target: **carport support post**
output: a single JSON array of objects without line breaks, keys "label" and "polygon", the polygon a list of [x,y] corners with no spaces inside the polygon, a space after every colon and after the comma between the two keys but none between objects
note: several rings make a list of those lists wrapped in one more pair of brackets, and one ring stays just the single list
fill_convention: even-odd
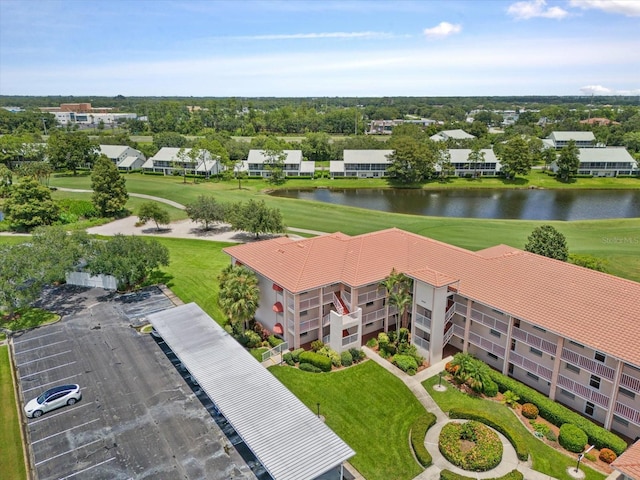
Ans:
[{"label": "carport support post", "polygon": [[317,406],[317,417],[320,418],[320,404],[318,401]]}]

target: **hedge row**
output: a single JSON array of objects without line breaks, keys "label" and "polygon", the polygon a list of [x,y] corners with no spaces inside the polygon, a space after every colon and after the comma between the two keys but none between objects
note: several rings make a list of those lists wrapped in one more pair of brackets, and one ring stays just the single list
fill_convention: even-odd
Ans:
[{"label": "hedge row", "polygon": [[567,450],[574,453],[579,453],[583,452],[587,441],[587,435],[578,427],[574,425],[567,423],[560,427],[558,441],[561,446]]},{"label": "hedge row", "polygon": [[513,446],[519,459],[523,461],[527,460],[529,456],[529,452],[526,446],[521,440],[520,435],[509,425],[504,425],[496,423],[493,419],[486,415],[485,412],[474,410],[470,410],[459,408],[454,408],[449,411],[449,418],[458,418],[478,421],[496,430],[505,436]]},{"label": "hedge row", "polygon": [[332,367],[331,359],[325,356],[316,353],[311,351],[304,351],[299,356],[299,363],[307,363],[312,365],[316,367],[325,372],[330,372]]},{"label": "hedge row", "polygon": [[431,466],[432,462],[432,457],[425,447],[425,437],[427,432],[437,421],[435,414],[428,412],[415,420],[411,427],[410,441],[415,455],[419,463],[425,468]]},{"label": "hedge row", "polygon": [[[445,469],[440,472],[440,480],[473,480],[477,477],[467,477],[453,472]],[[524,475],[517,470],[514,470],[501,477],[486,479],[487,480],[524,480]]]},{"label": "hedge row", "polygon": [[500,391],[504,393],[509,390],[518,395],[522,403],[532,403],[538,407],[540,416],[560,428],[564,423],[570,423],[577,426],[587,434],[589,443],[599,449],[609,448],[619,455],[628,447],[623,439],[611,432],[595,424],[581,415],[548,398],[543,394],[513,379],[491,370],[490,374],[493,381],[497,383]]}]

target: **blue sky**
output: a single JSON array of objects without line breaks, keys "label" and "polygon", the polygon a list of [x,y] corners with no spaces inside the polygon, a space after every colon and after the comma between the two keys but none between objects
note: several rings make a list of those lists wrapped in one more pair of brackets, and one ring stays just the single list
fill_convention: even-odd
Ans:
[{"label": "blue sky", "polygon": [[0,0],[0,95],[251,96],[417,96],[640,94],[640,0],[406,1],[380,0],[247,1],[63,0]]}]

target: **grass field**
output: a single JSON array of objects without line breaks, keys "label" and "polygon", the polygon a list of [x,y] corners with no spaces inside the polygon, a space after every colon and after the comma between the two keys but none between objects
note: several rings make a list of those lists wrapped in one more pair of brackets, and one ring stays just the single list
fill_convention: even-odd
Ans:
[{"label": "grass field", "polygon": [[[271,197],[262,191],[269,185],[259,180],[250,180],[243,182],[243,188],[239,190],[236,182],[183,183],[179,178],[132,174],[126,176],[128,191],[164,197],[184,204],[194,201],[200,194],[211,195],[221,202],[243,201],[249,198],[264,199],[269,206],[280,208],[287,226],[330,232],[340,231],[352,235],[393,227],[399,228],[472,250],[476,250],[502,243],[522,249],[530,232],[543,223],[552,225],[565,235],[571,253],[595,255],[608,261],[610,273],[640,282],[640,218],[564,222],[560,221],[497,220],[483,219],[431,217],[389,213],[302,200]],[[51,185],[72,188],[91,188],[88,176],[71,177],[52,177]],[[374,187],[379,180],[343,180],[331,185],[357,185],[363,188]],[[290,188],[315,185],[322,181],[290,180],[286,185]],[[579,179],[578,183],[584,180],[605,182],[630,180],[640,189],[640,181],[635,179]],[[173,218],[181,218],[182,212],[172,212]],[[134,207],[138,199],[130,201]],[[323,182],[333,182],[324,178]]]},{"label": "grass field", "polygon": [[[563,454],[548,446],[533,436],[525,426],[520,423],[512,411],[505,405],[492,401],[466,395],[451,387],[443,392],[436,391],[432,388],[439,380],[437,375],[423,382],[423,386],[444,412],[448,412],[452,408],[463,408],[481,411],[500,424],[508,425],[515,429],[525,441],[531,456],[533,469],[551,476],[553,478],[563,480],[570,480],[574,478],[567,473],[567,468],[575,466],[575,455],[569,456]],[[586,475],[586,480],[603,480],[606,476],[583,465],[582,470]]]},{"label": "grass field", "polygon": [[26,472],[22,446],[22,441],[20,433],[20,424],[17,411],[17,403],[15,399],[9,361],[8,346],[0,346],[0,426],[0,464],[2,466],[3,478],[20,480],[26,478]]},{"label": "grass field", "polygon": [[397,378],[372,361],[366,362],[337,372],[317,374],[305,372],[289,367],[270,367],[270,371],[310,409],[315,412],[319,402],[321,414],[326,418],[326,424],[344,440],[357,454],[350,461],[367,480],[409,480],[423,471],[413,458],[408,439],[410,426],[417,417],[424,413],[424,409],[408,388]]}]

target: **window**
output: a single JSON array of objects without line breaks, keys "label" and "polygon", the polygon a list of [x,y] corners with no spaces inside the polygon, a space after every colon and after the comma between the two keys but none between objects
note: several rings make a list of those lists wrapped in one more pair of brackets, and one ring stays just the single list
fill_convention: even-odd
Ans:
[{"label": "window", "polygon": [[533,353],[533,354],[541,357],[543,353],[539,350],[533,347],[530,347],[530,352]]},{"label": "window", "polygon": [[595,360],[604,363],[606,360],[606,355],[603,353],[596,351],[594,356]]},{"label": "window", "polygon": [[511,376],[513,374],[514,370],[514,365],[511,363],[509,363],[508,368],[508,372]]},{"label": "window", "polygon": [[516,347],[516,341],[515,339],[511,339],[511,350],[514,351],[515,351]]},{"label": "window", "polygon": [[308,311],[304,310],[306,311],[301,311],[300,313],[300,317],[306,316],[308,315]]},{"label": "window", "polygon": [[594,409],[595,405],[591,402],[586,402],[584,413],[589,416],[593,416],[594,412]]},{"label": "window", "polygon": [[574,394],[563,389],[560,389],[560,394],[565,396],[571,399],[575,399],[575,395]]},{"label": "window", "polygon": [[632,399],[635,399],[635,393],[622,387],[619,388],[619,393]]},{"label": "window", "polygon": [[565,366],[566,369],[577,374],[579,374],[581,370],[580,369],[580,368],[572,364],[566,363]]},{"label": "window", "polygon": [[520,328],[520,320],[516,318],[513,322],[513,326],[517,328]]},{"label": "window", "polygon": [[591,375],[589,385],[594,388],[599,390],[601,381],[600,377],[593,375]]},{"label": "window", "polygon": [[372,300],[371,302],[367,302],[365,306],[368,307],[372,306],[374,303]]},{"label": "window", "polygon": [[532,379],[536,381],[536,383],[539,379],[540,378],[536,375],[530,372],[527,372],[527,376]]},{"label": "window", "polygon": [[488,352],[487,355],[490,358],[494,360],[498,360],[498,356],[492,353]]},{"label": "window", "polygon": [[501,337],[501,333],[496,330],[492,329],[490,329],[490,333],[491,335],[496,337],[499,338]]},{"label": "window", "polygon": [[616,415],[613,415],[613,421],[618,423],[624,426],[629,426],[629,422],[626,420]]}]

